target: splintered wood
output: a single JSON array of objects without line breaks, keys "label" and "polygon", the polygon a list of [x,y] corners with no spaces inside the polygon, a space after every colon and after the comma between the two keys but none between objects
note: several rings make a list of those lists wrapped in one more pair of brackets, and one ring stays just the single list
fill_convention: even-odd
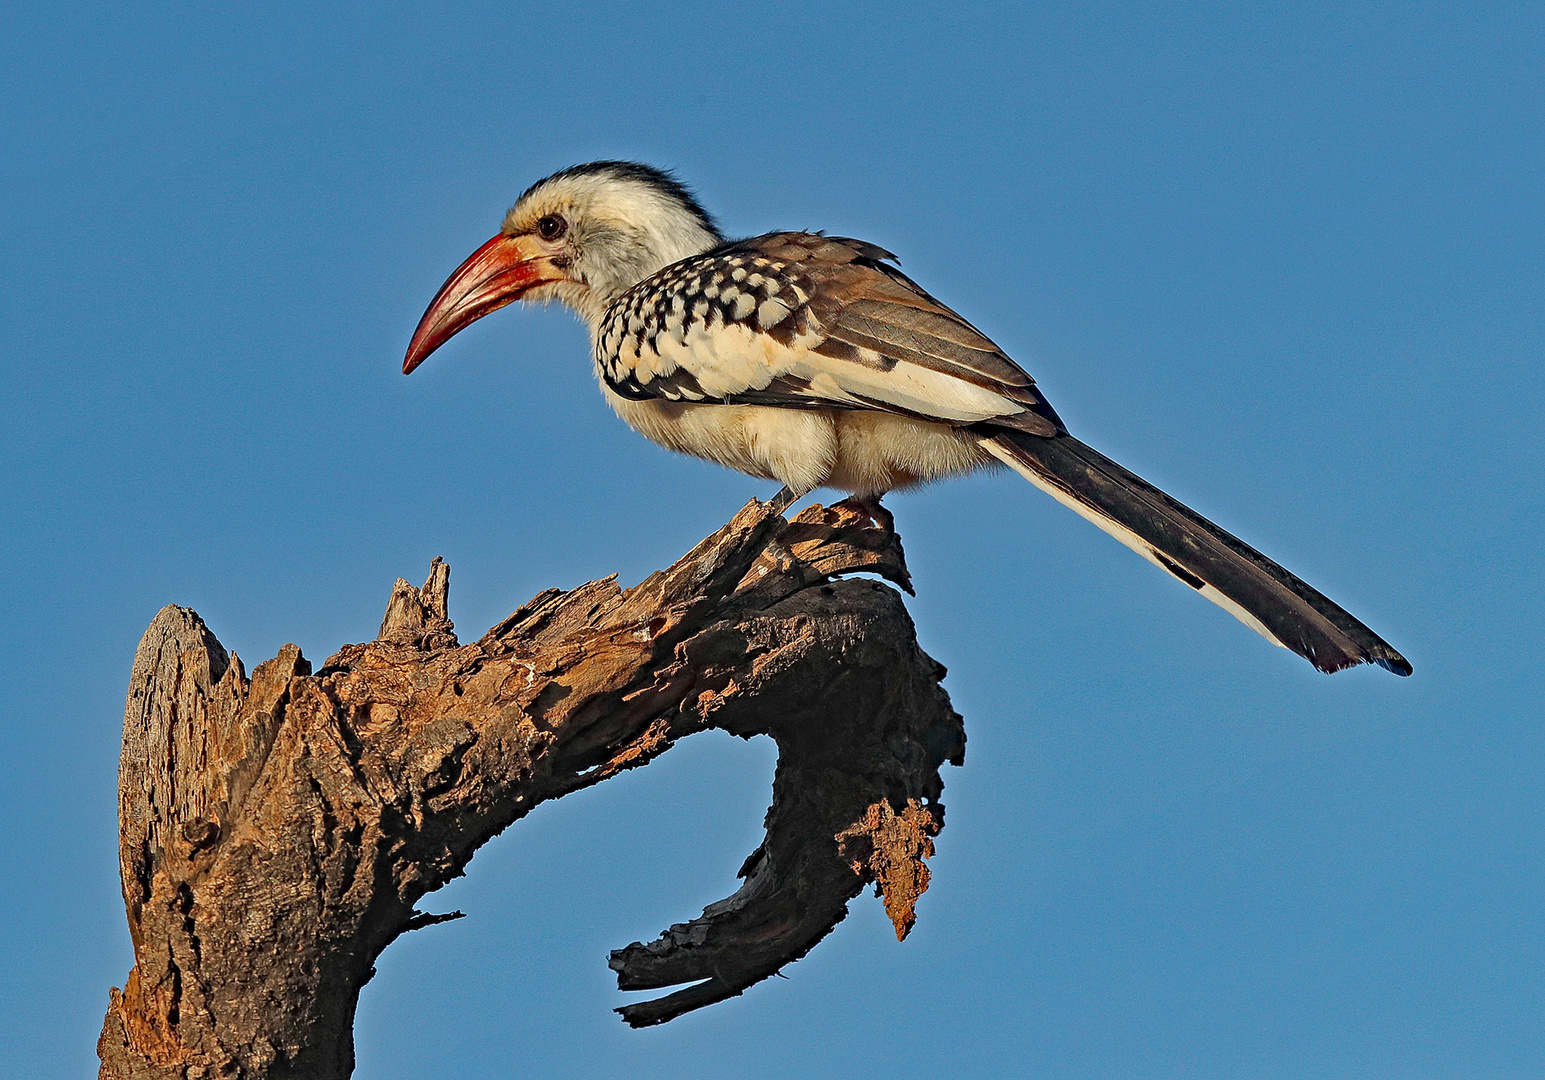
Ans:
[{"label": "splintered wood", "polygon": [[844,917],[849,900],[875,883],[900,936],[911,927],[942,818],[940,765],[962,761],[965,732],[939,683],[945,671],[920,650],[900,596],[882,583],[840,575],[864,572],[910,587],[898,538],[846,504],[810,508],[789,522],[754,501],[674,565],[623,591],[612,578],[540,594],[472,644],[460,645],[447,612],[449,569],[437,559],[423,588],[397,581],[377,641],[344,647],[315,671],[292,645],[248,675],[191,610],[166,607],[146,630],[132,672],[120,770],[121,871],[136,963],[122,991],[114,990],[99,1044],[102,1078],[346,1078],[352,1071],[354,1005],[379,953],[400,934],[450,917],[416,911],[418,900],[460,873],[478,847],[539,804],[647,763],[683,736],[708,728],[775,738],[780,751],[765,839],[741,869],[742,887],[692,920],[612,953],[621,989],[687,988],[617,1010],[634,1026],[654,1024],[737,994],[806,953]]}]

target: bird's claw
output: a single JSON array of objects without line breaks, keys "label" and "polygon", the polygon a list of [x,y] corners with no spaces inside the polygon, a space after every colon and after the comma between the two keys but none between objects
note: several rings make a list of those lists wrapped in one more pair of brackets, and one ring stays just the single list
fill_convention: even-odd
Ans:
[{"label": "bird's claw", "polygon": [[793,492],[788,486],[784,486],[771,498],[767,504],[775,513],[782,515],[800,496]]}]

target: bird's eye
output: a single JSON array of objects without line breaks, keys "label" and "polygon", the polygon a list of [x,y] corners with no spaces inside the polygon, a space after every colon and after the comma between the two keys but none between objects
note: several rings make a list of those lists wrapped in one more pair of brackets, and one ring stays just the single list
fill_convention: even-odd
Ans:
[{"label": "bird's eye", "polygon": [[557,214],[540,217],[536,224],[536,229],[541,239],[550,242],[561,238],[566,232],[568,228],[568,223],[564,217]]}]

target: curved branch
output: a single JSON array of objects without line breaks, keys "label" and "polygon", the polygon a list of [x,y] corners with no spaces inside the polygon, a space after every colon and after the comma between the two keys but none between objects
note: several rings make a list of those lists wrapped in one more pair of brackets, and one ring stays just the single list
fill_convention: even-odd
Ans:
[{"label": "curved branch", "polygon": [[437,559],[422,589],[397,581],[377,641],[344,647],[315,672],[292,645],[247,676],[191,610],[166,607],[145,632],[131,678],[120,773],[121,873],[136,962],[123,991],[114,990],[99,1046],[103,1077],[347,1077],[352,1070],[354,1005],[380,951],[403,932],[444,919],[415,911],[418,900],[460,873],[478,847],[538,805],[652,760],[681,737],[709,727],[776,739],[780,756],[765,840],[744,864],[741,889],[648,945],[636,943],[611,955],[622,989],[690,988],[618,1010],[634,1026],[657,1023],[737,993],[806,953],[845,915],[847,903],[869,882],[881,890],[899,936],[906,936],[941,821],[939,765],[962,760],[964,731],[939,684],[944,669],[921,652],[900,597],[878,581],[832,578],[862,570],[910,587],[898,538],[848,506],[812,507],[789,522],[755,501],[671,567],[624,591],[610,579],[541,594],[469,645],[460,645],[447,614],[448,568]]}]

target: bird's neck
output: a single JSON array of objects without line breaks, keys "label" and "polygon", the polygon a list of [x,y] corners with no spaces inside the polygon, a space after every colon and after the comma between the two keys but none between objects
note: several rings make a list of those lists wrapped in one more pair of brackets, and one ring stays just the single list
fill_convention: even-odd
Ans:
[{"label": "bird's neck", "polygon": [[594,338],[610,305],[628,289],[670,265],[703,253],[723,243],[722,238],[692,218],[652,222],[648,227],[601,227],[585,240],[590,257],[583,296],[563,297],[587,322]]}]

